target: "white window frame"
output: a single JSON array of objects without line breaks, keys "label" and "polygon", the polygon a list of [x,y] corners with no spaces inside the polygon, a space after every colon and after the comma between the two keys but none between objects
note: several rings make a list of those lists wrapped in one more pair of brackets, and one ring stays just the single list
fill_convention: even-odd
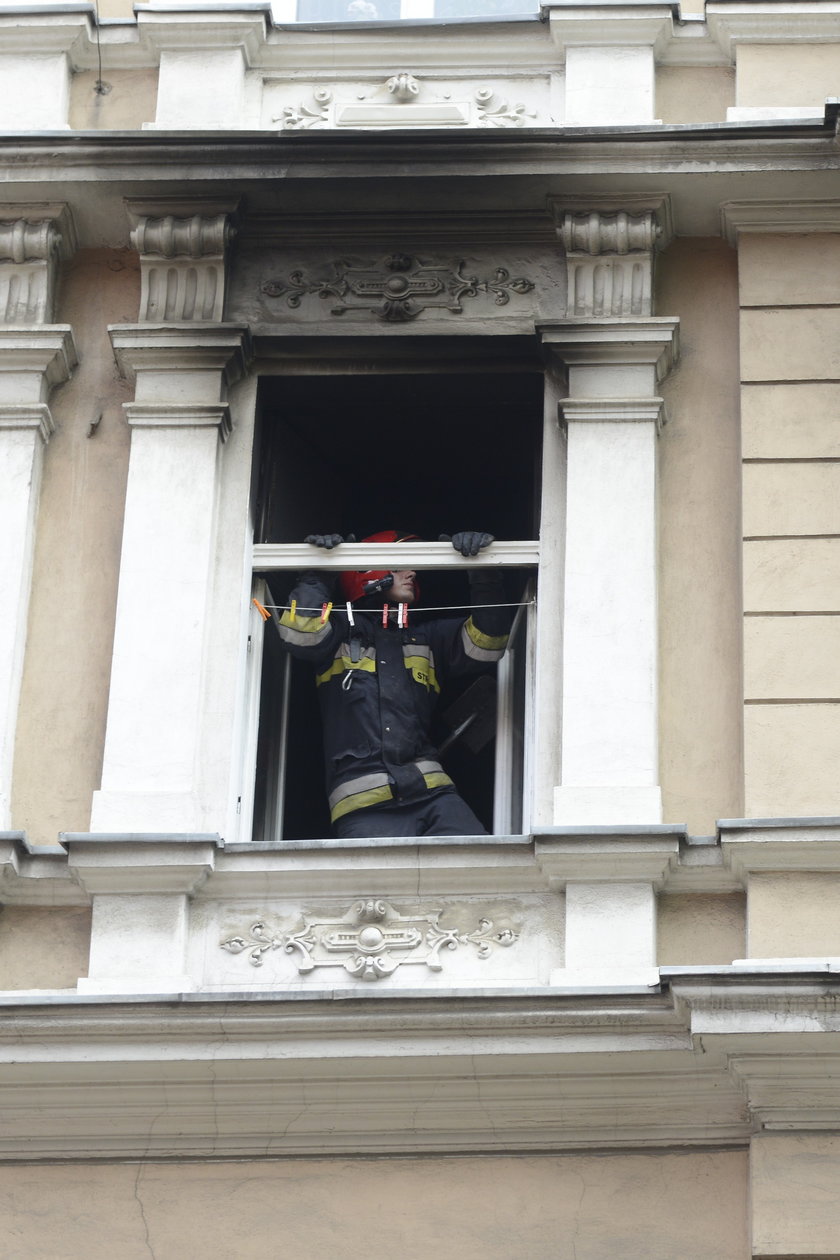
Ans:
[{"label": "white window frame", "polygon": [[[535,540],[504,540],[494,543],[478,556],[467,559],[455,552],[449,542],[353,543],[329,551],[303,543],[253,545],[253,598],[265,605],[268,590],[260,574],[315,569],[326,571],[381,569],[466,570],[473,568],[511,568],[540,570],[540,543]],[[536,602],[531,598],[516,614],[512,646],[498,667],[499,700],[497,720],[493,833],[499,835],[510,834],[515,802],[512,789],[512,774],[515,757],[512,728],[514,676],[517,662],[513,653],[524,652],[525,688],[523,791],[521,833],[527,834],[530,827],[533,789],[534,690],[536,651]],[[238,798],[238,841],[249,841],[253,834],[260,697],[264,635],[268,624],[252,602],[248,622],[248,649],[244,695],[246,713],[241,792]],[[281,841],[284,766],[274,805],[274,840]],[[286,657],[286,683],[292,658]],[[283,704],[287,703],[288,688],[286,684]],[[528,588],[533,593],[533,578]]]}]

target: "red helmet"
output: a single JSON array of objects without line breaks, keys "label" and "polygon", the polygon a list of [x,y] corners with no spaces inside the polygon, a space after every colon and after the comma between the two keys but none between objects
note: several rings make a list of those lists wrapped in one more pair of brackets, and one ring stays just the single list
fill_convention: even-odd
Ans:
[{"label": "red helmet", "polygon": [[[390,570],[372,571],[344,571],[340,573],[340,583],[346,600],[355,602],[365,597],[365,585],[387,576]],[[376,533],[363,539],[362,542],[385,543],[401,542],[419,538],[419,535],[402,533],[392,530],[387,530]],[[419,595],[419,586],[417,590]]]}]

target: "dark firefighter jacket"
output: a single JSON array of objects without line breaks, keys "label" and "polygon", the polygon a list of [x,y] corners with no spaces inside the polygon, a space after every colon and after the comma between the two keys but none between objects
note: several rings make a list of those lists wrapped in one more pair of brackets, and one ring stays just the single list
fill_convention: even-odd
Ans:
[{"label": "dark firefighter jacket", "polygon": [[[288,652],[313,664],[322,714],[327,790],[332,822],[350,812],[390,800],[417,801],[433,789],[451,784],[429,739],[429,727],[441,684],[449,677],[481,671],[504,655],[510,623],[508,608],[476,608],[468,618],[439,618],[398,629],[394,607],[384,628],[381,613],[354,608],[353,627],[343,607],[333,610],[325,621],[320,610],[331,599],[331,584],[318,574],[306,574],[289,596],[297,605],[294,617],[288,609],[280,619],[280,635]],[[471,582],[473,604],[501,602],[499,579],[481,574]]]}]

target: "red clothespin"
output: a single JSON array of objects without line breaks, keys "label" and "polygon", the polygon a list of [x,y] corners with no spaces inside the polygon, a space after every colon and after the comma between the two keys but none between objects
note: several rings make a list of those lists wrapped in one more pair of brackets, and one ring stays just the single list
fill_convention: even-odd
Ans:
[{"label": "red clothespin", "polygon": [[325,624],[331,612],[333,605],[331,601],[322,605],[321,615],[320,619],[322,624]]},{"label": "red clothespin", "polygon": [[271,615],[261,602],[254,598],[252,599],[253,604],[264,621],[269,620]]},{"label": "red clothespin", "polygon": [[290,619],[293,624],[296,619],[297,601],[296,599],[292,599],[290,607]]},{"label": "red clothespin", "polygon": [[387,603],[383,605],[382,616],[382,624],[383,628],[387,627],[388,619],[389,607]]}]

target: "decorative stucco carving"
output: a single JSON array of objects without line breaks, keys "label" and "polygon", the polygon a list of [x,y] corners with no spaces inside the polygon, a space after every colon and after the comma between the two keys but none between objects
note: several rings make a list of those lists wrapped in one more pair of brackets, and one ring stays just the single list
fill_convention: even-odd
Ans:
[{"label": "decorative stucco carving", "polygon": [[136,214],[130,240],[141,256],[141,297],[139,322],[168,322],[220,321],[223,316],[225,289],[227,248],[234,232],[229,213],[223,212],[206,214],[198,213],[186,215],[166,214],[162,215]]},{"label": "decorative stucco carving", "polygon": [[474,95],[478,115],[477,122],[480,127],[514,128],[527,126],[527,119],[536,117],[536,112],[521,102],[511,105],[508,100],[500,96],[491,87],[480,87]]},{"label": "decorative stucco carving", "polygon": [[339,317],[350,311],[367,311],[386,322],[405,322],[415,319],[426,309],[437,308],[460,314],[463,310],[462,299],[492,294],[496,306],[508,305],[512,294],[525,295],[534,289],[534,283],[524,276],[512,276],[506,267],[498,266],[490,277],[484,279],[463,273],[464,261],[457,259],[440,262],[423,262],[411,255],[398,253],[370,266],[352,266],[342,259],[331,263],[332,274],[326,277],[311,277],[301,269],[295,269],[284,279],[269,279],[260,284],[261,292],[270,298],[282,298],[290,309],[297,309],[305,296],[314,294],[323,299],[336,299],[329,312]]},{"label": "decorative stucco carving", "polygon": [[403,915],[381,898],[359,900],[345,915],[337,919],[311,919],[304,917],[302,926],[291,932],[273,933],[262,920],[250,925],[247,935],[235,935],[220,942],[220,947],[233,954],[246,952],[253,967],[262,967],[266,953],[280,949],[293,956],[299,973],[307,974],[320,967],[341,967],[350,975],[363,980],[376,980],[393,974],[400,966],[421,965],[432,971],[442,971],[441,951],[467,946],[475,948],[480,959],[487,959],[496,947],[510,947],[520,938],[512,926],[496,927],[490,919],[481,918],[475,931],[466,932],[439,924],[441,910],[414,915]]},{"label": "decorative stucco carving", "polygon": [[53,317],[58,264],[61,257],[72,253],[73,243],[68,239],[72,234],[66,207],[45,208],[43,215],[19,215],[0,219],[0,325],[25,325],[50,323]]},{"label": "decorative stucco carving", "polygon": [[272,121],[281,121],[284,129],[303,129],[322,128],[328,126],[329,116],[329,109],[333,99],[332,91],[326,87],[313,91],[310,100],[301,102],[296,106],[292,105],[285,106],[281,114],[275,117]]},{"label": "decorative stucco carving", "polygon": [[557,231],[566,253],[567,281],[567,316],[572,317],[628,317],[649,316],[652,312],[653,270],[655,252],[669,242],[667,206],[663,202],[627,210],[605,205],[573,208],[558,201],[553,203]]},{"label": "decorative stucco carving", "polygon": [[408,71],[399,71],[382,83],[373,84],[353,93],[349,87],[325,86],[312,90],[310,96],[296,103],[284,105],[281,112],[273,115],[272,121],[280,123],[283,129],[313,129],[357,127],[374,129],[392,127],[525,127],[530,119],[536,119],[537,111],[524,102],[511,103],[492,86],[484,85],[477,88],[462,83],[450,91],[440,85],[430,86]]}]

